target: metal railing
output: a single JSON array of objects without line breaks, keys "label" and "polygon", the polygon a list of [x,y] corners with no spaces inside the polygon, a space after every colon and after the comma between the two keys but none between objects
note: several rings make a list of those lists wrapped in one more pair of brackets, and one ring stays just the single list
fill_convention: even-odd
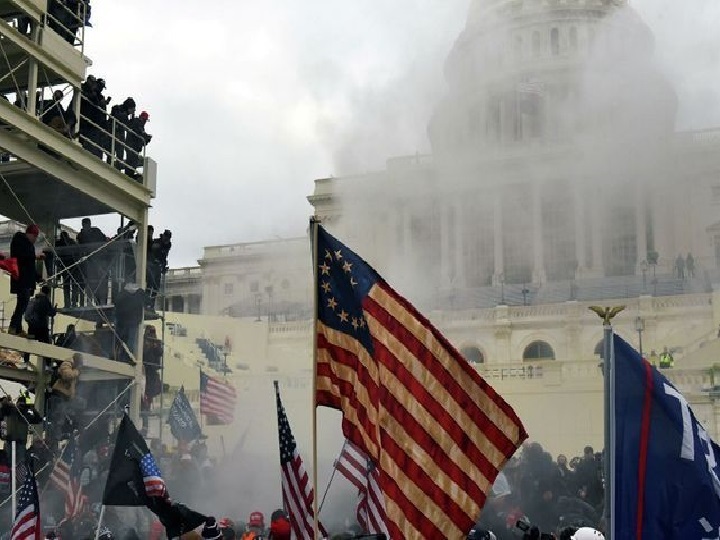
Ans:
[{"label": "metal railing", "polygon": [[[87,15],[87,8],[85,0],[78,0],[77,12],[72,11],[66,6],[62,0],[49,0],[45,24],[63,38],[74,47],[79,47],[80,54],[84,53],[86,19]],[[73,28],[69,27],[60,20],[57,15],[70,17]],[[53,8],[59,9],[59,13],[53,14]]]},{"label": "metal railing", "polygon": [[[97,111],[99,118],[104,118],[104,125],[99,124],[81,114],[76,129],[80,142],[85,149],[100,159],[104,158],[107,163],[116,168],[140,176],[145,162],[147,144],[143,135],[134,131],[128,126],[89,100],[85,96],[81,96],[81,101]],[[139,152],[127,144],[128,136],[144,141]]]}]

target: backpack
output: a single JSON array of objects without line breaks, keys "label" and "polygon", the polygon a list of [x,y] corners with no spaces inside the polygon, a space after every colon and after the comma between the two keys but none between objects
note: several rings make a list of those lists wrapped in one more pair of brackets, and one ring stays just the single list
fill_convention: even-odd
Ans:
[{"label": "backpack", "polygon": [[28,324],[30,326],[40,326],[42,323],[38,311],[38,302],[36,297],[32,297],[29,301],[24,313],[24,319]]}]

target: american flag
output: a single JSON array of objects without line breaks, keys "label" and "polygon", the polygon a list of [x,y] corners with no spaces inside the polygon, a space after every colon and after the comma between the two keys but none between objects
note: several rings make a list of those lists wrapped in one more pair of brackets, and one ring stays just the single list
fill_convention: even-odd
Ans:
[{"label": "american flag", "polygon": [[352,483],[358,490],[357,520],[367,534],[383,534],[389,536],[386,524],[384,497],[379,484],[379,471],[360,448],[347,440],[335,465],[336,469]]},{"label": "american flag", "polygon": [[[312,540],[314,536],[314,515],[313,511],[314,491],[308,475],[305,470],[282,403],[277,382],[275,382],[278,420],[283,506],[288,513],[296,540]],[[328,536],[321,523],[319,527],[323,536]]]},{"label": "american flag", "polygon": [[167,497],[167,489],[158,466],[155,461],[151,453],[147,453],[140,459],[140,466],[146,493],[148,497],[158,497],[163,498]]},{"label": "american flag", "polygon": [[202,370],[200,373],[200,407],[201,413],[211,418],[217,419],[218,423],[227,425],[233,423],[236,403],[236,391],[233,385],[218,379],[208,376]]},{"label": "american flag", "polygon": [[39,501],[35,476],[33,471],[29,469],[18,495],[17,510],[11,531],[10,540],[39,540],[42,538],[40,517],[39,512]]},{"label": "american flag", "polygon": [[86,495],[84,495],[80,479],[82,469],[80,456],[76,444],[74,440],[70,440],[64,449],[60,457],[56,462],[51,472],[50,481],[59,491],[65,494],[65,515],[64,519],[67,520],[81,513],[88,502]]},{"label": "american flag", "polygon": [[464,538],[472,528],[498,472],[527,436],[525,429],[513,410],[443,336],[406,300],[400,296],[362,259],[314,222],[317,238],[317,385],[316,404],[342,410],[344,436],[357,446],[377,465],[381,490],[385,494],[386,523],[391,538]]}]

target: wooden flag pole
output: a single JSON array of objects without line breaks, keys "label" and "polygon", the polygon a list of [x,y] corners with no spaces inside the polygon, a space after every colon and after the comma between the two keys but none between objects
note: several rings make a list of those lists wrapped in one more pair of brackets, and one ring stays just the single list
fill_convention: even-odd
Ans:
[{"label": "wooden flag pole", "polygon": [[313,368],[312,401],[312,431],[313,449],[312,453],[313,481],[313,517],[314,539],[319,540],[319,517],[318,494],[318,462],[317,439],[317,409],[316,405],[317,385],[317,371],[318,355],[317,351],[318,321],[318,251],[318,231],[319,221],[317,217],[313,216],[310,220],[310,225],[311,243],[313,267]]}]

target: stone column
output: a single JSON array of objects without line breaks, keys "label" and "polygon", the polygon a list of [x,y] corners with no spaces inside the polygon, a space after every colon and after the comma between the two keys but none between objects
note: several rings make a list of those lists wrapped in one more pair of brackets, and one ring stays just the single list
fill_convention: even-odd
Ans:
[{"label": "stone column", "polygon": [[412,236],[411,219],[412,215],[410,206],[405,206],[402,213],[403,217],[402,229],[403,233],[403,251],[405,259],[409,265],[412,252]]},{"label": "stone column", "polygon": [[544,264],[544,255],[542,219],[542,184],[538,181],[534,181],[532,187],[533,231],[533,248],[534,258],[533,283],[544,283],[546,279]]},{"label": "stone column", "polygon": [[448,203],[441,203],[440,236],[441,251],[440,254],[441,278],[441,288],[448,288],[450,285],[451,277],[451,273],[449,241],[450,227],[449,210]]},{"label": "stone column", "polygon": [[587,263],[586,256],[586,225],[585,220],[586,218],[584,205],[583,192],[580,180],[576,178],[574,192],[574,212],[575,234],[575,256],[577,264],[576,273],[576,278],[581,277],[586,268]]},{"label": "stone column", "polygon": [[190,310],[189,309],[190,298],[191,294],[186,294],[182,296],[183,300],[183,313],[185,314],[189,314]]},{"label": "stone column", "polygon": [[646,202],[644,196],[644,190],[641,182],[638,182],[636,193],[636,242],[637,250],[636,273],[640,275],[642,267],[642,262],[646,261],[648,248],[647,243]]},{"label": "stone column", "polygon": [[592,220],[592,272],[594,276],[600,277],[604,275],[603,262],[603,245],[604,229],[603,231],[604,200],[600,198],[594,198],[590,210],[589,214]]},{"label": "stone column", "polygon": [[504,258],[503,235],[502,196],[502,192],[499,187],[494,194],[494,208],[493,212],[494,220],[494,267],[493,284],[498,285],[504,272]]},{"label": "stone column", "polygon": [[456,270],[455,274],[455,285],[460,287],[464,286],[465,280],[465,261],[464,250],[463,209],[462,200],[458,199],[455,204],[455,222],[454,226],[455,242],[455,255],[454,253]]}]

